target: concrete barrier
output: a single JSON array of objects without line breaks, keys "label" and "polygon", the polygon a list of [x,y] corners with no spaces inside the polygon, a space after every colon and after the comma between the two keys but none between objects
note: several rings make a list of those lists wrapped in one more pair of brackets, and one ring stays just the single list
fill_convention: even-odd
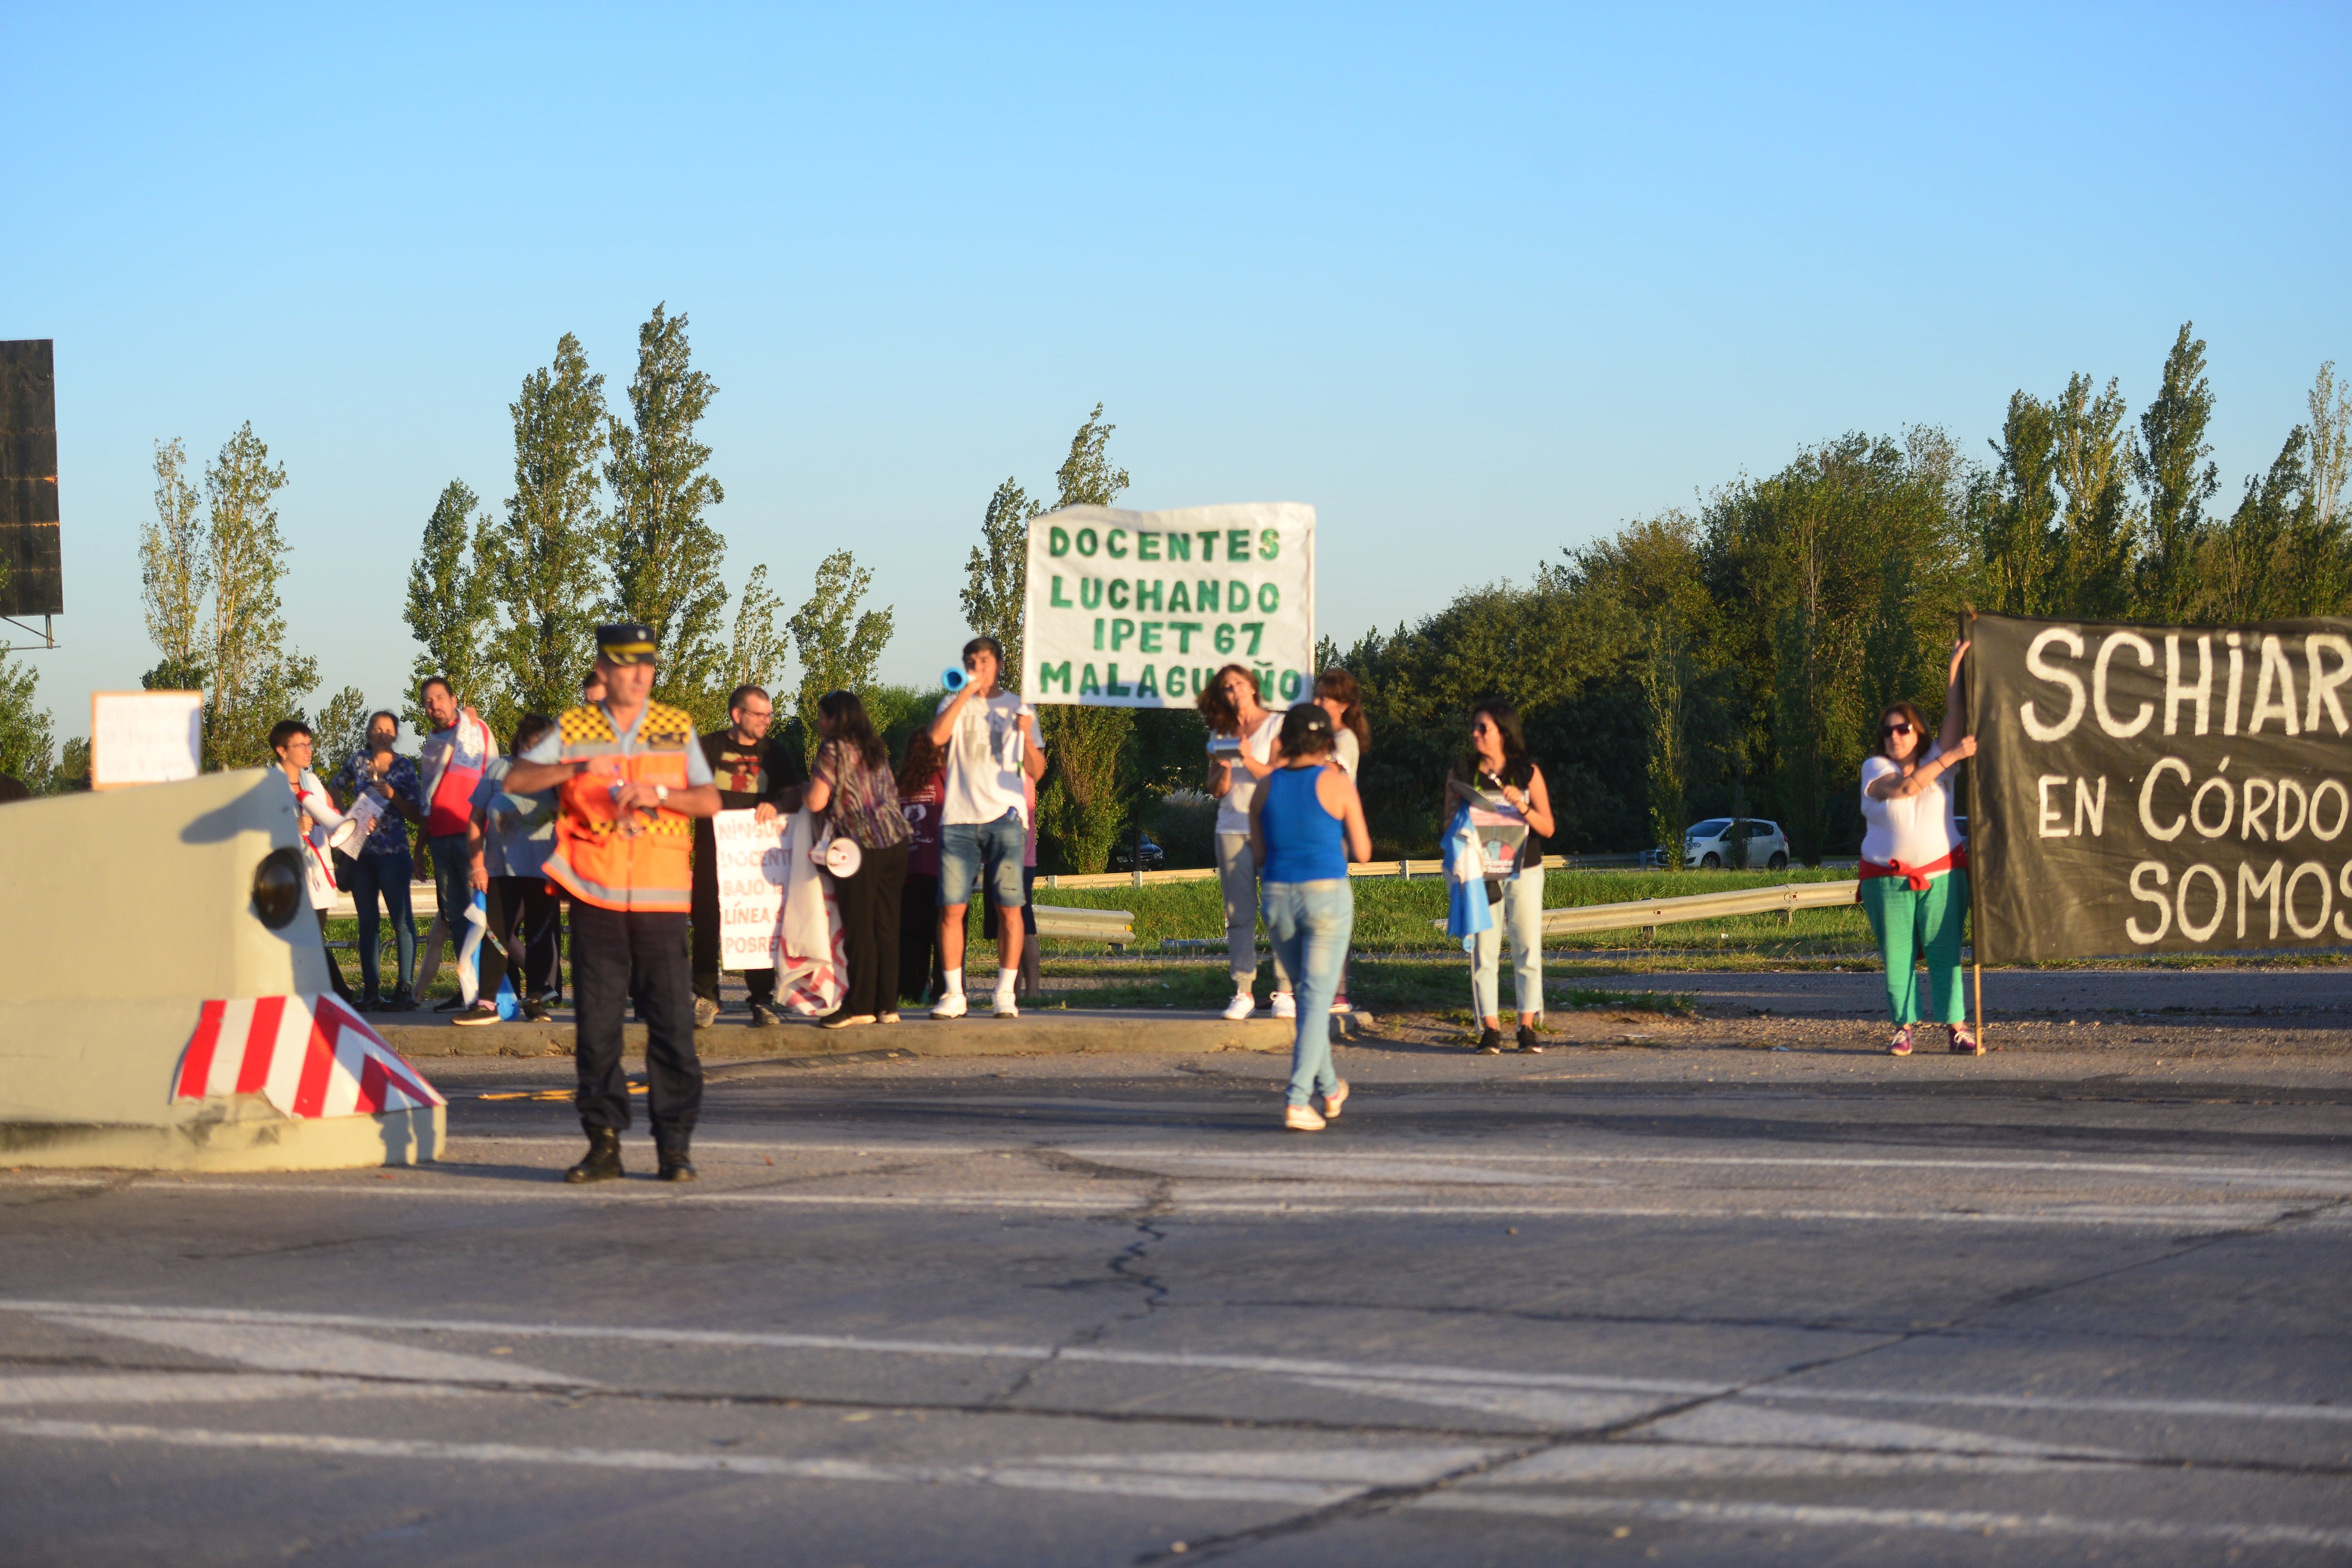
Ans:
[{"label": "concrete barrier", "polygon": [[[280,776],[254,769],[166,784],[0,805],[0,866],[7,869],[0,916],[0,1166],[109,1166],[215,1170],[317,1169],[415,1162],[438,1156],[446,1127],[442,1098],[331,993],[326,957],[301,879],[292,797]],[[292,861],[290,895],[267,921],[265,892],[285,890],[282,877],[257,880],[270,858],[278,873]]]}]

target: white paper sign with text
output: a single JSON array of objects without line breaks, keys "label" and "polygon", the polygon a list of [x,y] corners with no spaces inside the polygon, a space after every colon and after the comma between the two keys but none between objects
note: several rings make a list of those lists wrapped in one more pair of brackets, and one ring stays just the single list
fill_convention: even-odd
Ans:
[{"label": "white paper sign with text", "polygon": [[782,915],[788,872],[786,837],[792,823],[782,816],[760,824],[754,809],[721,810],[713,818],[721,931],[720,968],[732,971],[777,968],[783,951]]},{"label": "white paper sign with text", "polygon": [[203,694],[199,691],[154,690],[133,692],[97,692],[92,695],[90,752],[92,787],[98,789],[194,779],[201,771]]},{"label": "white paper sign with text", "polygon": [[1150,512],[1077,506],[1036,518],[1029,525],[1022,694],[1035,703],[1188,708],[1223,666],[1236,663],[1256,675],[1266,705],[1286,706],[1310,698],[1314,677],[1314,508],[1301,503],[1253,503]]}]

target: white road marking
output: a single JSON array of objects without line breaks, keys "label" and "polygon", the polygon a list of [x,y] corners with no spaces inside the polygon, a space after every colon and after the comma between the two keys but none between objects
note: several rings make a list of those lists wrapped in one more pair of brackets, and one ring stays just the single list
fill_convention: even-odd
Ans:
[{"label": "white road marking", "polygon": [[83,1373],[0,1378],[0,1407],[115,1403],[145,1405],[391,1397],[475,1396],[481,1390],[446,1384],[193,1371],[158,1373]]},{"label": "white road marking", "polygon": [[[2304,1215],[2301,1208],[2283,1208],[2277,1200],[2233,1205],[2087,1205],[2000,1210],[1895,1210],[1792,1207],[1413,1202],[1223,1201],[1177,1194],[1161,1210],[1170,1217],[1280,1219],[1331,1216],[1613,1219],[1711,1221],[2161,1228],[2194,1233],[2268,1226]],[[297,1184],[250,1178],[132,1181],[115,1189],[191,1196],[327,1196],[498,1204],[756,1205],[786,1208],[919,1209],[1116,1216],[1132,1202],[1120,1197],[1061,1198],[932,1192],[881,1194],[701,1191],[680,1193],[648,1183],[584,1192],[553,1184],[521,1185],[503,1181],[463,1187],[421,1175],[397,1183]],[[2352,1216],[2335,1209],[2303,1221],[2332,1229],[2352,1224]],[[100,1184],[63,1178],[33,1178],[27,1184],[88,1185]]]},{"label": "white road marking", "polygon": [[1793,1402],[2011,1410],[2053,1414],[2123,1415],[2234,1420],[2352,1423],[2352,1404],[2288,1404],[2189,1398],[2052,1395],[1811,1386],[1779,1382],[1748,1390],[1719,1381],[1592,1375],[1402,1363],[1341,1363],[1294,1357],[826,1335],[743,1331],[388,1317],[369,1315],[0,1299],[0,1310],[88,1320],[90,1327],[112,1333],[111,1322],[139,1320],[353,1329],[383,1332],[482,1334],[504,1340],[529,1338],[1020,1361],[1266,1373],[1292,1378],[1374,1379],[1428,1385],[1433,1394],[1448,1384],[1505,1390],[1535,1388],[1708,1398],[1734,1397],[1769,1408]]},{"label": "white road marking", "polygon": [[44,1315],[47,1321],[85,1331],[137,1339],[279,1372],[300,1372],[426,1382],[480,1382],[540,1385],[593,1386],[593,1379],[549,1373],[500,1359],[421,1350],[313,1327],[242,1323],[231,1321],[53,1313]]},{"label": "white road marking", "polygon": [[1936,1452],[1852,1452],[1804,1447],[1720,1447],[1696,1445],[1629,1442],[1559,1448],[1500,1468],[1465,1485],[1488,1486],[1649,1484],[1701,1480],[1859,1479],[1927,1475],[1979,1477],[2053,1476],[2134,1469],[2138,1467],[2105,1462],[2080,1463],[2011,1456],[1979,1456]]},{"label": "white road marking", "polygon": [[921,1465],[733,1454],[686,1454],[668,1451],[357,1437],[293,1433],[257,1433],[110,1423],[0,1418],[0,1435],[74,1442],[149,1442],[173,1446],[342,1457],[763,1476],[811,1480],[974,1485],[1202,1501],[1235,1501],[1321,1508],[1379,1486],[1423,1484],[1486,1456],[1479,1449],[1132,1455],[1034,1458],[988,1465]]},{"label": "white road marking", "polygon": [[1305,1385],[1391,1400],[1478,1411],[1524,1420],[1554,1430],[1598,1428],[1626,1421],[1690,1396],[1685,1393],[1643,1395],[1586,1393],[1496,1384],[1469,1384],[1372,1377],[1302,1376],[1293,1373],[1292,1380]]},{"label": "white road marking", "polygon": [[1783,1409],[1756,1403],[1718,1401],[1671,1415],[1643,1428],[1642,1438],[1719,1445],[1758,1445],[2080,1459],[2124,1459],[2132,1457],[2119,1450],[2027,1440],[1992,1433],[1810,1411]]},{"label": "white road marking", "polygon": [[2070,1537],[2126,1541],[2190,1541],[2233,1546],[2293,1545],[2337,1550],[2352,1549],[2352,1530],[2268,1523],[2190,1524],[2143,1519],[2106,1519],[1965,1510],[1531,1495],[1513,1496],[1481,1488],[1438,1491],[1412,1500],[1407,1507],[1452,1511],[1515,1513],[1556,1518],[1619,1518],[1668,1523],[1689,1522]]},{"label": "white road marking", "polygon": [[[1970,1172],[1987,1173],[2046,1173],[2172,1176],[2245,1181],[2308,1182],[2352,1186],[2352,1168],[2206,1166],[2190,1162],[2137,1162],[1865,1156],[1844,1154],[1700,1155],[1599,1152],[1488,1152],[1459,1153],[1382,1150],[1375,1153],[1326,1152],[1295,1145],[1225,1153],[1213,1145],[1132,1146],[1106,1143],[1052,1143],[931,1144],[919,1142],[805,1142],[788,1139],[763,1141],[696,1139],[697,1152],[852,1154],[887,1158],[1055,1153],[1101,1162],[1143,1159],[1292,1165],[1357,1163],[1368,1159],[1400,1166],[1415,1163],[1453,1164],[1466,1159],[1491,1164],[1540,1163],[1714,1167],[1822,1167],[1834,1169],[1913,1169],[1932,1173]],[[551,1150],[577,1150],[579,1139],[530,1135],[456,1134],[447,1141],[453,1148],[477,1143],[545,1146]]]},{"label": "white road marking", "polygon": [[[326,1457],[773,1477],[793,1479],[978,1486],[1214,1502],[1255,1502],[1309,1508],[1332,1506],[1379,1486],[1430,1485],[1490,1452],[1464,1449],[1074,1456],[967,1466],[894,1464],[834,1459],[233,1431],[121,1424],[0,1417],[0,1435],[65,1442],[130,1443]],[[2292,1545],[2339,1550],[2352,1546],[2352,1531],[2278,1523],[2198,1523],[1968,1510],[1563,1496],[1511,1489],[1472,1479],[1407,1500],[1405,1507],[1454,1512],[1689,1522],[2070,1537],[2126,1541],[2192,1541],[2236,1546]],[[1979,1470],[2034,1464],[2014,1459],[1973,1461]],[[1874,1456],[1814,1456],[1836,1462]]]}]

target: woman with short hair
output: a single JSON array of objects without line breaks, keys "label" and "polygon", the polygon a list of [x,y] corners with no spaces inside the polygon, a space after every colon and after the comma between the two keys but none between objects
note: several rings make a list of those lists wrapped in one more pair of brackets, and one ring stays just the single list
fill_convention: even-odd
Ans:
[{"label": "woman with short hair", "polygon": [[[1262,870],[1266,927],[1278,961],[1299,981],[1292,1072],[1285,1109],[1286,1128],[1317,1131],[1339,1114],[1349,1087],[1336,1075],[1331,1058],[1329,1008],[1353,929],[1349,860],[1369,858],[1370,844],[1357,792],[1343,772],[1328,764],[1334,745],[1331,720],[1316,703],[1305,701],[1288,710],[1280,724],[1282,765],[1264,779],[1251,800],[1249,845],[1254,862]],[[1319,1094],[1324,1103],[1319,1114],[1310,1101]]]},{"label": "woman with short hair", "polygon": [[1507,934],[1512,950],[1517,1020],[1515,1048],[1539,1055],[1543,1049],[1538,1032],[1544,1008],[1542,987],[1543,842],[1556,827],[1544,773],[1527,753],[1522,723],[1514,706],[1496,699],[1472,708],[1468,749],[1447,782],[1444,812],[1448,821],[1475,795],[1526,822],[1526,836],[1509,875],[1486,879],[1489,902],[1498,906],[1500,918],[1471,938],[1473,1004],[1482,1027],[1475,1048],[1486,1055],[1500,1052],[1498,962],[1502,942]]},{"label": "woman with short hair", "polygon": [[841,1005],[821,1023],[830,1028],[898,1020],[899,900],[903,894],[910,835],[887,752],[856,693],[844,689],[824,694],[818,701],[818,727],[822,741],[803,802],[811,814],[829,820],[836,835],[856,841],[861,852],[859,868],[853,875],[834,879],[849,973]]},{"label": "woman with short hair", "polygon": [[[1912,1054],[1914,1024],[1930,1021],[1947,1024],[1952,1054],[1981,1055],[1984,1048],[1967,1028],[1959,957],[1969,896],[1968,861],[1945,779],[1953,767],[1976,752],[1976,738],[1965,734],[1959,675],[1969,643],[1957,642],[1950,658],[1946,705],[1938,736],[1928,745],[1924,719],[1909,701],[1894,702],[1879,717],[1874,753],[1864,760],[1861,774],[1861,807],[1865,822],[1860,863],[1861,900],[1881,947],[1889,1014],[1896,1028],[1888,1049],[1895,1057]],[[1916,968],[1921,954],[1926,955],[1931,997],[1923,1010]]]},{"label": "woman with short hair", "polygon": [[[1279,736],[1284,718],[1263,706],[1255,676],[1241,664],[1224,665],[1195,701],[1214,739],[1237,743],[1238,751],[1220,757],[1213,742],[1207,788],[1219,802],[1215,826],[1216,861],[1223,900],[1230,967],[1235,993],[1223,1016],[1228,1021],[1246,1018],[1255,1008],[1254,987],[1257,969],[1258,878],[1250,853],[1250,810],[1260,783],[1283,764]],[[1275,989],[1269,1005],[1276,1018],[1293,1016],[1292,979],[1277,949],[1275,957]]]}]

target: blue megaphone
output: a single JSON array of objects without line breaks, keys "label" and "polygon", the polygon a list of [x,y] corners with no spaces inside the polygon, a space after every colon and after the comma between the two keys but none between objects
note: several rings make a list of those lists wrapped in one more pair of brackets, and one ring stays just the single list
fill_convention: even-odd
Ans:
[{"label": "blue megaphone", "polygon": [[943,684],[946,691],[951,694],[961,690],[969,682],[969,676],[961,665],[948,667],[943,675]]}]

